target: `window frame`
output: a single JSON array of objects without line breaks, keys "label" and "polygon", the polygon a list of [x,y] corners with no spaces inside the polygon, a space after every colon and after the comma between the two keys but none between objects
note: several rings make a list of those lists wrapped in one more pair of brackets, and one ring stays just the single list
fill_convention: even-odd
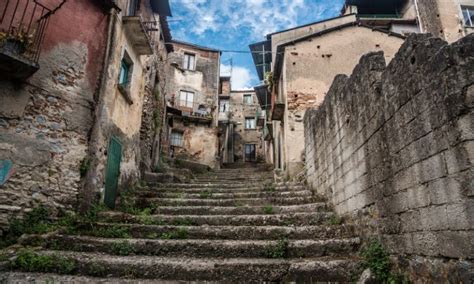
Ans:
[{"label": "window frame", "polygon": [[[470,28],[474,28],[474,18],[473,20],[474,14],[474,6],[466,5],[462,5],[460,6],[461,10],[463,26],[466,27]],[[465,12],[469,13],[468,14],[468,18],[466,20],[465,16]],[[468,21],[469,23],[469,24],[467,23]]]},{"label": "window frame", "polygon": [[[184,133],[180,131],[172,130],[171,129],[170,140],[170,145],[176,147],[183,147],[184,143]],[[175,143],[177,141],[180,143]],[[176,135],[178,136],[176,139]]]},{"label": "window frame", "polygon": [[[195,71],[196,69],[196,54],[188,52],[186,52],[184,53],[183,62],[183,69],[191,71]],[[193,58],[192,65],[193,66],[190,66],[191,64],[190,58]]]},{"label": "window frame", "polygon": [[[245,130],[255,130],[256,128],[256,121],[255,117],[246,117],[245,120]],[[254,127],[248,127],[247,121],[252,121],[254,122],[250,125]]]},{"label": "window frame", "polygon": [[[244,94],[243,97],[243,104],[249,106],[249,105],[253,105],[254,103],[253,97],[252,94]],[[246,100],[246,98],[250,98],[250,100]]]},{"label": "window frame", "polygon": [[118,83],[120,86],[127,87],[131,85],[132,80],[133,68],[134,64],[130,57],[126,51],[124,51],[120,65],[119,72]]},{"label": "window frame", "polygon": [[[221,99],[219,102],[219,112],[222,113],[229,112],[230,110],[230,100],[228,99]],[[222,106],[226,106],[227,108],[226,107],[223,111]]]},{"label": "window frame", "polygon": [[[194,103],[195,93],[191,91],[181,90],[180,89],[179,102],[179,106],[193,109],[194,107]],[[183,94],[185,94],[186,98],[184,101],[182,98]],[[191,96],[192,94],[192,99],[190,100],[188,100],[190,94]],[[185,103],[183,106],[183,102],[185,102]],[[190,103],[190,106],[187,104]]]}]

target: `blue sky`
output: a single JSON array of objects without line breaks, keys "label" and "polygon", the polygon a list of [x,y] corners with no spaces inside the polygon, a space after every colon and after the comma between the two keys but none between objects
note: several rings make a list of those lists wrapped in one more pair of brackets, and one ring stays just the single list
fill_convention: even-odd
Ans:
[{"label": "blue sky", "polygon": [[[249,51],[248,45],[265,39],[266,34],[304,24],[329,18],[339,15],[344,0],[170,0],[173,17],[169,18],[173,39],[185,41],[222,50]],[[250,53],[236,53],[224,52],[221,61],[221,75],[230,75],[230,59],[233,63],[232,74],[232,89],[240,89],[252,87],[259,83]]]}]

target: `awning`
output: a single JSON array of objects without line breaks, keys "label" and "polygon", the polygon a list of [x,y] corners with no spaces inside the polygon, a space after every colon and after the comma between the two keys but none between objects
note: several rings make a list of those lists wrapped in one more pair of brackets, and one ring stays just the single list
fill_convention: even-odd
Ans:
[{"label": "awning", "polygon": [[260,86],[254,87],[254,89],[260,105],[262,109],[266,109],[271,107],[271,94],[268,90],[268,86],[266,85],[262,85]]},{"label": "awning", "polygon": [[172,16],[170,7],[169,0],[150,0],[151,6],[153,11],[161,16]]},{"label": "awning", "polygon": [[271,40],[261,42],[248,45],[252,53],[252,57],[260,80],[263,81],[264,79],[265,73],[271,71],[271,63],[272,59],[271,48]]}]

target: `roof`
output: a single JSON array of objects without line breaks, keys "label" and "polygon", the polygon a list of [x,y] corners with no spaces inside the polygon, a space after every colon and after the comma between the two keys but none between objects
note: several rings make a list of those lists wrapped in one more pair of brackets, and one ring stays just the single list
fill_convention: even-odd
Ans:
[{"label": "roof", "polygon": [[206,47],[198,45],[191,43],[186,42],[177,40],[173,40],[170,42],[177,44],[185,45],[193,48],[205,51],[213,52],[217,52],[221,53],[221,51],[217,49]]},{"label": "roof", "polygon": [[169,0],[150,0],[150,3],[153,11],[161,16],[172,16],[171,11]]},{"label": "roof", "polygon": [[[359,14],[394,14],[401,10],[408,0],[380,0],[376,1],[370,0],[346,0],[344,5],[342,11],[346,5],[352,5],[357,6]],[[341,12],[344,13],[344,11]]]},{"label": "roof", "polygon": [[357,26],[366,28],[393,36],[403,39],[407,38],[400,34],[380,29],[375,28],[362,23],[359,21],[355,21],[353,22],[344,24],[331,28],[311,34],[297,39],[280,45],[277,48],[277,54],[275,64],[274,76],[274,80],[280,77],[280,74],[284,57],[284,51],[287,46],[304,41],[319,36],[350,27]]},{"label": "roof", "polygon": [[174,49],[172,44],[168,44],[171,42],[172,42],[172,37],[168,22],[166,16],[161,16],[160,14],[159,18],[160,26],[162,31],[163,39],[165,43],[166,49],[168,53],[172,52]]},{"label": "roof", "polygon": [[[264,80],[265,73],[271,70],[272,53],[271,52],[271,41],[269,40],[260,42],[249,45],[250,50],[251,52],[255,67],[256,67],[258,76],[260,80]],[[265,56],[263,55],[265,50]]]},{"label": "roof", "polygon": [[336,19],[352,16],[355,14],[348,14],[346,15],[340,15],[340,16],[322,20],[314,22],[313,22],[299,26],[298,26],[284,30],[279,31],[268,34],[267,35],[267,39],[269,39],[270,40],[272,35],[273,35],[290,31],[306,27],[313,25],[322,23],[335,20]]}]

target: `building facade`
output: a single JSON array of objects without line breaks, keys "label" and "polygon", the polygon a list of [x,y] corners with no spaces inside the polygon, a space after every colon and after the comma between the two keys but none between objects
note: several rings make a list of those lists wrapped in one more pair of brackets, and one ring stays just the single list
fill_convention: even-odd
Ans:
[{"label": "building facade", "polygon": [[179,41],[172,41],[174,52],[168,57],[168,78],[166,96],[166,108],[167,118],[165,124],[166,129],[163,139],[163,150],[169,157],[206,165],[212,168],[218,167],[218,140],[217,136],[219,75],[220,69],[220,51],[213,49]]},{"label": "building facade", "polygon": [[405,34],[412,33],[430,33],[449,42],[453,42],[474,31],[474,0],[402,0],[396,1],[392,0],[378,1],[377,2],[362,0],[347,0],[342,11],[343,14],[355,14],[363,22],[372,26],[389,30],[393,32]]},{"label": "building facade", "polygon": [[264,115],[260,106],[256,95],[253,90],[232,90],[230,86],[230,77],[221,77],[221,92],[219,96],[219,145],[221,164],[244,163],[258,163],[265,162],[262,132],[262,128],[264,121]]},{"label": "building facade", "polygon": [[[121,188],[135,182],[140,177],[140,133],[142,112],[148,76],[152,69],[148,67],[162,37],[155,35],[156,31],[163,32],[157,13],[162,13],[161,22],[165,22],[169,11],[158,10],[153,1],[92,1],[88,0],[68,1],[44,1],[40,4],[29,1],[16,0],[1,2],[0,11],[3,16],[0,23],[0,68],[2,75],[0,82],[0,156],[3,173],[8,172],[8,179],[3,175],[0,197],[0,227],[6,227],[10,215],[20,216],[39,203],[58,210],[74,210],[78,206],[84,209],[100,199],[112,208]],[[36,11],[47,11],[42,16]]]}]

